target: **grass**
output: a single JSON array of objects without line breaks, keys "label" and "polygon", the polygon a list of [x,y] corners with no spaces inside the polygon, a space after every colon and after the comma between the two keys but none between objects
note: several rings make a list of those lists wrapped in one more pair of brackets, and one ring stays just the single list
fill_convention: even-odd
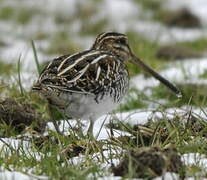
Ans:
[{"label": "grass", "polygon": [[19,24],[23,24],[21,25],[27,24],[31,20],[34,15],[39,13],[39,10],[38,10],[34,8],[23,8],[25,7],[18,8],[10,6],[5,6],[1,8],[0,15],[0,19],[3,20],[9,21],[10,20],[17,22]]},{"label": "grass", "polygon": [[81,35],[93,35],[97,32],[101,32],[100,33],[104,30],[102,29],[106,29],[108,23],[107,19],[103,19],[99,21],[94,23],[94,21],[92,21],[92,20],[88,22],[87,20],[84,20],[88,23],[83,23],[81,29],[82,29],[81,31]]},{"label": "grass", "polygon": [[205,45],[207,42],[207,38],[202,38],[189,42],[183,42],[179,43],[180,45],[191,48],[192,49],[197,51],[201,51],[205,52],[207,49]]},{"label": "grass", "polygon": [[22,86],[21,77],[21,56],[20,54],[17,65],[18,75],[18,82],[20,90],[22,97],[24,94],[24,90]]},{"label": "grass", "polygon": [[161,8],[161,6],[163,2],[162,1],[164,0],[146,0],[148,1],[142,0],[133,0],[144,8],[142,9],[149,10],[156,12],[160,10]]},{"label": "grass", "polygon": [[38,73],[39,75],[41,73],[41,69],[38,58],[36,48],[34,42],[35,41],[31,41],[33,51],[34,57],[34,58],[36,65]]},{"label": "grass", "polygon": [[200,78],[205,79],[207,78],[207,70],[205,70],[204,73],[203,72],[200,76]]},{"label": "grass", "polygon": [[140,108],[140,109],[145,108],[148,106],[146,102],[144,102],[144,99],[147,99],[146,95],[144,93],[140,92],[136,89],[130,89],[130,91],[126,99],[126,100],[123,105],[122,104],[118,110],[122,112],[123,111],[127,111]]},{"label": "grass", "polygon": [[[191,119],[186,119],[190,122],[185,126],[183,123],[184,116],[178,114],[172,119],[168,118],[163,111],[164,107],[160,107],[155,111],[159,111],[165,115],[158,121],[148,124],[147,128],[142,131],[138,131],[137,126],[132,126],[115,120],[114,130],[119,129],[123,131],[126,131],[131,135],[126,137],[114,138],[104,141],[99,141],[89,140],[85,137],[79,136],[70,130],[68,132],[68,136],[63,136],[52,130],[48,131],[49,135],[49,139],[45,139],[41,134],[39,139],[35,136],[28,137],[31,145],[30,148],[24,148],[24,142],[19,138],[20,143],[19,148],[15,149],[9,145],[9,150],[6,144],[2,149],[0,161],[3,167],[9,170],[14,170],[22,172],[26,174],[31,173],[31,169],[33,174],[40,175],[45,175],[51,177],[54,179],[66,179],[69,177],[72,179],[95,179],[101,176],[107,175],[110,173],[102,169],[102,163],[109,163],[109,172],[110,170],[110,166],[111,158],[122,159],[124,155],[119,153],[119,148],[123,151],[140,147],[152,147],[156,145],[162,149],[172,145],[182,154],[195,152],[207,155],[206,152],[206,145],[202,143],[207,130],[207,126],[201,118],[197,117],[196,121],[197,125],[192,124]],[[45,114],[46,102],[39,99],[39,97],[34,94],[25,92],[23,96],[17,88],[14,87],[10,89],[10,95],[20,102],[27,101],[33,104],[39,112]],[[140,100],[140,96],[145,97],[140,92],[132,89],[130,93],[132,95],[120,111],[146,107],[147,107],[147,104],[143,104]],[[187,166],[185,171],[187,175],[193,175],[196,173],[202,173],[206,171],[202,167],[194,165],[195,166]],[[73,163],[71,158],[74,156],[80,156],[79,149],[84,158],[79,164]],[[153,90],[153,98],[156,93],[162,95],[164,90],[161,86]],[[128,177],[133,177],[133,169],[130,169]],[[106,150],[112,154],[109,156],[103,155]],[[177,100],[173,99],[169,101],[175,106],[172,102]],[[158,93],[159,89],[162,93]],[[192,117],[190,113],[188,117]],[[28,134],[31,131],[27,131]],[[39,157],[37,160],[37,154]]]},{"label": "grass", "polygon": [[[198,152],[206,155],[206,148],[203,142],[202,132],[207,131],[206,127],[202,131],[197,132],[190,128],[182,126],[182,122],[183,116],[177,116],[174,120],[170,120],[166,117],[157,122],[152,123],[148,128],[152,129],[152,135],[146,137],[144,132],[140,133],[139,136],[136,136],[136,131],[134,127],[120,123],[119,123],[117,127],[123,130],[127,128],[127,130],[131,135],[127,141],[123,138],[116,139],[116,138],[106,141],[107,142],[92,141],[75,136],[62,136],[53,131],[48,131],[50,139],[48,141],[44,141],[44,145],[41,147],[36,143],[38,142],[35,137],[30,139],[31,147],[26,149],[21,144],[17,150],[10,147],[10,151],[2,151],[1,156],[1,164],[8,169],[14,169],[27,174],[27,169],[33,169],[32,172],[38,175],[46,175],[52,177],[52,179],[64,179],[68,177],[72,179],[94,179],[105,174],[101,166],[103,162],[110,162],[110,156],[105,156],[102,154],[106,149],[107,146],[109,153],[113,148],[116,152],[110,155],[122,160],[122,154],[115,154],[119,152],[118,149],[121,148],[122,150],[133,149],[137,147],[150,146],[158,145],[159,147],[163,148],[172,144],[183,154],[190,152]],[[85,157],[81,163],[75,164],[71,161],[71,152],[75,152],[75,147],[80,146],[86,149],[82,154]],[[193,169],[189,167],[187,173],[191,174],[197,172],[204,171],[196,166]],[[69,153],[65,154],[65,149],[67,149]],[[37,155],[40,156],[40,160],[37,160]],[[163,137],[163,130],[166,131]],[[192,141],[192,136],[195,137]],[[203,125],[204,128],[207,125]],[[199,120],[198,122],[202,124]]]},{"label": "grass", "polygon": [[4,75],[8,76],[12,74],[13,72],[14,74],[16,70],[14,65],[10,63],[6,63],[2,61],[0,61],[0,75]]},{"label": "grass", "polygon": [[[23,135],[21,139],[17,138],[20,142],[19,148],[13,148],[4,141],[4,146],[1,150],[1,155],[0,162],[3,167],[9,170],[15,170],[27,174],[32,172],[37,175],[45,175],[55,179],[66,179],[70,176],[70,179],[96,179],[102,176],[110,175],[112,158],[123,159],[124,153],[120,153],[120,149],[122,151],[133,150],[137,148],[158,146],[162,149],[173,145],[177,149],[179,153],[183,154],[192,152],[199,153],[206,155],[206,145],[203,143],[207,129],[207,126],[201,117],[197,117],[196,122],[199,125],[194,125],[192,121],[193,115],[189,112],[189,118],[179,114],[175,115],[171,120],[164,111],[167,107],[179,107],[185,105],[192,105],[196,102],[198,106],[204,107],[203,98],[192,99],[189,101],[190,97],[190,93],[195,95],[194,87],[187,89],[182,88],[189,96],[179,101],[162,86],[153,88],[151,98],[133,88],[130,92],[130,95],[124,104],[120,107],[119,111],[127,111],[139,108],[147,108],[152,102],[161,99],[166,99],[169,103],[164,106],[160,106],[154,111],[161,112],[164,116],[158,121],[152,122],[144,127],[137,125],[133,126],[116,120],[113,126],[113,131],[119,130],[128,132],[131,135],[100,141],[90,140],[70,129],[68,131],[68,135],[64,136],[59,134],[55,131],[49,129],[47,137],[35,132],[40,137],[30,134],[35,130],[24,130],[31,135],[25,138]],[[49,120],[47,105],[45,101],[39,98],[36,94],[25,91],[23,93],[15,86],[5,90],[9,91],[9,95],[21,103],[26,101],[33,105],[37,111],[43,114],[44,118]],[[135,37],[133,42],[133,34],[128,34],[132,42],[135,53],[141,51],[140,55],[145,59],[154,60],[147,63],[157,68],[161,60],[156,60],[154,53],[157,46],[155,43],[148,43]],[[203,168],[198,165],[189,166],[184,170],[188,176],[193,174],[206,172]],[[80,156],[82,153],[83,160],[77,164],[72,161],[73,158]],[[24,139],[29,139],[30,147],[25,149]],[[133,177],[133,167],[128,173],[125,177]],[[20,57],[18,63],[18,69],[17,74],[21,75]],[[103,162],[108,164],[108,170],[103,170],[102,166]],[[136,72],[130,69],[132,75],[141,72]],[[143,43],[139,46],[135,46],[138,41]],[[147,53],[145,48],[149,48],[151,53]],[[37,53],[33,45],[34,56]],[[184,119],[187,119],[188,123],[184,125]],[[196,96],[201,92],[199,87]],[[39,65],[38,59],[36,58],[36,65]],[[21,80],[19,77],[19,85],[21,88]],[[106,151],[110,154],[108,156],[104,155]],[[202,97],[205,98],[205,92]]]},{"label": "grass", "polygon": [[164,99],[162,98],[170,100],[168,101],[169,103],[165,106],[168,107],[175,106],[180,107],[186,105],[194,106],[199,107],[204,107],[207,105],[206,86],[201,84],[202,85],[196,84],[182,84],[178,85],[182,90],[182,94],[183,96],[179,101],[177,98],[173,93],[170,93],[168,89],[162,85],[161,85],[157,87],[153,88],[153,94],[152,94],[155,99],[159,98]]},{"label": "grass", "polygon": [[6,42],[0,39],[0,48],[4,47],[8,44],[4,43]]},{"label": "grass", "polygon": [[80,50],[80,48],[78,44],[73,40],[72,41],[72,37],[70,37],[69,33],[68,33],[65,31],[60,31],[58,32],[53,34],[52,38],[50,40],[50,46],[44,52],[48,54],[71,54],[76,52]]},{"label": "grass", "polygon": [[[206,106],[206,87],[189,84],[179,84],[178,86],[182,89],[184,96],[180,101],[162,85],[152,88],[148,88],[141,92],[135,89],[131,89],[126,101],[118,108],[116,112],[124,112],[139,109],[144,110],[151,109],[153,103],[155,107],[153,109],[154,113],[159,113],[163,115],[162,117],[156,116],[149,117],[149,123],[145,125],[141,125],[137,124],[133,125],[121,121],[113,114],[113,123],[107,125],[112,133],[123,131],[128,133],[127,135],[118,137],[112,137],[106,140],[99,140],[89,139],[81,134],[78,128],[71,128],[67,129],[66,135],[62,135],[51,129],[47,131],[47,136],[37,132],[32,125],[25,129],[18,135],[11,126],[3,123],[0,124],[1,145],[0,152],[0,163],[1,167],[11,171],[15,170],[27,174],[43,175],[48,176],[52,179],[97,179],[101,177],[110,175],[113,168],[113,160],[122,160],[126,152],[147,147],[151,148],[156,146],[163,150],[168,147],[175,147],[180,154],[191,153],[200,153],[207,156],[206,149],[206,139],[207,125],[205,121],[206,117],[201,117],[191,112],[191,108],[196,107],[204,110]],[[50,117],[47,102],[37,94],[23,89],[21,75],[21,61],[17,57],[18,65],[8,64],[0,61],[0,75],[5,78],[4,83],[0,83],[0,94],[1,100],[8,96],[20,104],[29,104],[35,109],[35,113],[40,114],[43,121],[50,122]],[[159,44],[155,42],[149,42],[140,35],[133,32],[128,32],[129,41],[134,53],[150,66],[158,71],[168,66],[168,62],[157,58],[156,54]],[[60,30],[51,36],[43,34],[43,39],[47,38],[50,39],[50,45],[45,52],[47,54],[70,54],[82,50],[66,30]],[[78,18],[85,22],[81,35],[95,35],[105,27],[105,20],[99,22],[91,26],[85,23],[93,16],[94,11],[88,7],[90,9],[82,9]],[[16,17],[16,11],[12,8],[6,8],[1,8],[0,17],[5,20],[14,20],[21,24],[28,23],[35,13],[25,10]],[[187,176],[202,176],[207,173],[205,169],[196,164],[194,165],[188,165],[184,170]],[[206,38],[191,42],[183,43],[177,43],[195,50],[205,51]],[[190,108],[185,114],[176,113],[172,115],[164,111],[171,107],[183,108],[184,105]],[[10,138],[17,139],[20,143],[18,147],[14,148],[4,139],[5,133]],[[129,63],[128,66],[130,75],[133,76],[143,72],[139,68]],[[18,86],[13,84],[6,84],[5,80],[15,75],[18,76]],[[39,72],[40,67],[37,55],[36,49],[33,42],[33,51],[36,68]],[[155,2],[142,0],[143,7],[152,10]],[[128,173],[123,177],[133,177],[134,171],[134,167],[128,163]],[[55,19],[61,25],[71,19],[60,17]],[[55,119],[59,120],[63,118],[58,112],[55,112]],[[155,10],[160,8],[160,4],[156,4]],[[30,147],[25,147],[25,141],[29,143]],[[143,172],[149,178],[148,170]],[[207,78],[206,72],[200,77]],[[107,165],[107,169],[102,167]],[[162,100],[166,101],[161,104]],[[76,162],[79,158],[79,163]],[[150,93],[146,95],[149,90]]]},{"label": "grass", "polygon": [[[138,34],[134,32],[128,32],[127,35],[129,39],[130,46],[135,55],[138,57],[149,66],[154,69],[158,71],[165,68],[167,66],[167,62],[163,59],[160,59],[156,57],[156,54],[159,48],[159,44],[156,42],[151,42],[145,38]],[[130,63],[127,64],[129,71],[129,73],[131,76],[136,75],[139,73],[145,73],[138,67]],[[146,75],[148,75],[147,73]]]}]

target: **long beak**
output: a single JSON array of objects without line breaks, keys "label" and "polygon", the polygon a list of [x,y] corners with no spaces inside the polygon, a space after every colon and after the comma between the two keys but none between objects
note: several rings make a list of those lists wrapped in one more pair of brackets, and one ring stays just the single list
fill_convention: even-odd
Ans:
[{"label": "long beak", "polygon": [[149,73],[154,77],[161,82],[166,86],[173,92],[175,93],[178,98],[181,98],[182,96],[182,94],[180,90],[174,85],[167,80],[152,69],[145,64],[143,64],[145,63],[136,57],[137,56],[132,55],[132,62],[139,66],[144,70]]}]

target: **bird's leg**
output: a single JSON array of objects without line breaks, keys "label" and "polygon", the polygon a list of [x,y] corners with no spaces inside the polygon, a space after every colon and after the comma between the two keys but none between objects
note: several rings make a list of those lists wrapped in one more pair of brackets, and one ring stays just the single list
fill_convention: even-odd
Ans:
[{"label": "bird's leg", "polygon": [[93,118],[90,118],[90,124],[87,132],[87,136],[90,138],[94,138],[93,134],[93,130],[94,122],[95,122]]},{"label": "bird's leg", "polygon": [[113,118],[112,120],[113,116],[114,115],[111,115],[110,122],[110,131],[111,137],[114,137],[113,126]]},{"label": "bird's leg", "polygon": [[51,105],[49,103],[48,107],[51,120],[52,121],[56,131],[58,134],[63,135],[59,128],[59,127],[56,120],[54,119],[54,115],[52,109],[53,109]]}]

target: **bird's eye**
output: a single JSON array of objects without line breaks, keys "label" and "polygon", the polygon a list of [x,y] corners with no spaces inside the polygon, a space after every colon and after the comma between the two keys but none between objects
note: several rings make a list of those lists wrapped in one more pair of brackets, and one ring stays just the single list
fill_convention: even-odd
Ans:
[{"label": "bird's eye", "polygon": [[119,39],[115,42],[122,44],[127,44],[126,39]]}]

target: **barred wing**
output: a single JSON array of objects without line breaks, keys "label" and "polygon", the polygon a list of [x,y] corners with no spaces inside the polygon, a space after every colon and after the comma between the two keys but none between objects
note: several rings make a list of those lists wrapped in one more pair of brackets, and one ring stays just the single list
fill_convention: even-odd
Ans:
[{"label": "barred wing", "polygon": [[118,59],[118,57],[106,52],[99,51],[93,50],[95,51],[85,51],[71,56],[67,55],[55,59],[45,68],[40,76],[38,83],[42,85],[55,90],[80,93],[91,94],[97,94],[107,88],[111,87],[116,86],[116,84],[120,79],[124,73],[128,73],[126,69],[125,64]]}]

